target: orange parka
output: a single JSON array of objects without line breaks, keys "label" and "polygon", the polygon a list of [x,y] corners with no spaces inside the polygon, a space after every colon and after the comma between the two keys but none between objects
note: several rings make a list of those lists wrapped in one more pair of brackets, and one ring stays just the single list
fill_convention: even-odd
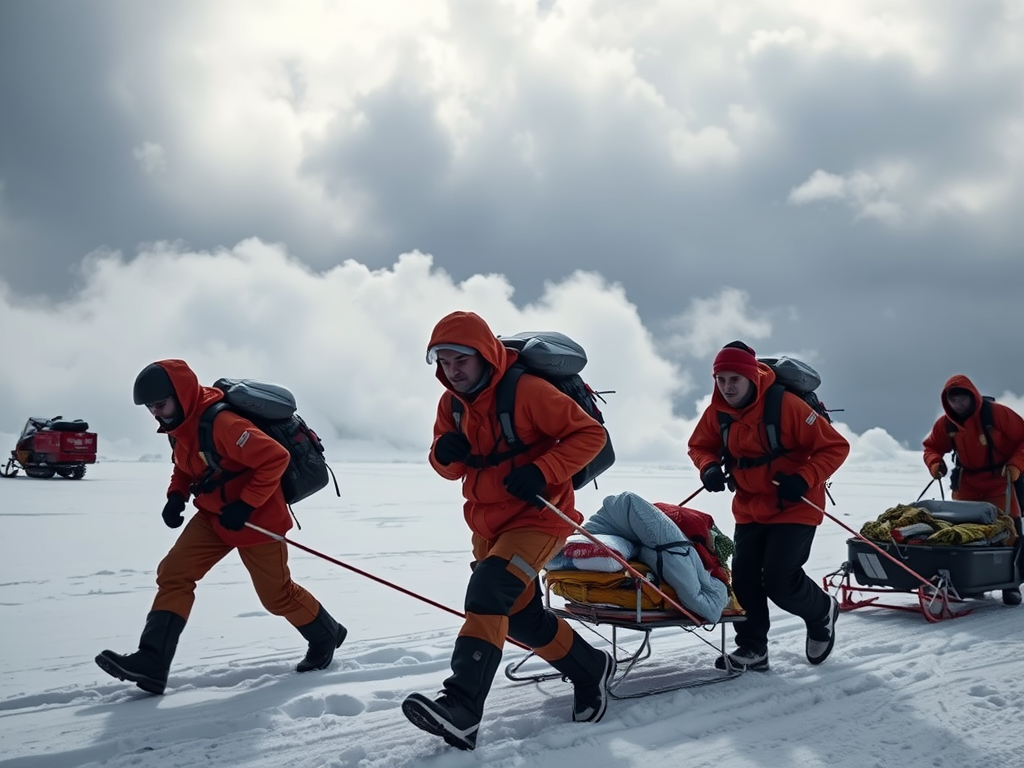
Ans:
[{"label": "orange parka", "polygon": [[[991,403],[992,414],[991,447],[985,435],[980,414],[982,397],[973,382],[966,376],[957,374],[949,378],[942,390],[941,400],[945,415],[938,419],[923,442],[923,457],[925,465],[930,468],[942,460],[945,453],[955,450],[962,468],[959,490],[953,492],[953,499],[989,501],[1002,510],[1006,504],[1007,479],[1001,475],[1004,466],[1009,464],[1024,472],[1024,419],[1006,405]],[[954,388],[966,389],[973,395],[975,407],[969,415],[963,418],[959,417],[950,409],[946,400],[947,393]],[[1019,517],[1020,511],[1015,494],[1011,493],[1010,515]]]},{"label": "orange parka", "polygon": [[[291,460],[287,449],[259,430],[247,419],[230,411],[222,411],[213,422],[213,443],[225,472],[240,474],[212,492],[200,493],[193,502],[200,514],[210,515],[215,530],[227,544],[240,547],[270,543],[268,536],[248,528],[230,532],[219,524],[219,511],[226,504],[239,499],[255,507],[248,521],[282,535],[292,526],[279,481]],[[222,390],[200,385],[194,372],[182,360],[165,360],[157,362],[168,373],[184,415],[184,422],[168,432],[173,442],[173,471],[167,494],[179,493],[188,500],[193,483],[206,475],[207,467],[200,453],[199,438],[199,419],[206,408],[224,397]]]},{"label": "orange parka", "polygon": [[436,376],[446,389],[438,404],[429,461],[437,473],[446,479],[462,481],[465,520],[472,531],[487,540],[513,529],[530,529],[566,537],[574,530],[549,510],[540,509],[509,494],[501,481],[515,468],[532,462],[541,470],[547,482],[546,498],[577,523],[582,522],[582,516],[576,509],[571,477],[598,454],[606,440],[605,429],[569,397],[541,378],[524,374],[518,382],[513,417],[517,436],[530,449],[496,466],[473,468],[459,461],[446,466],[435,460],[433,448],[441,435],[458,430],[452,415],[452,396],[462,400],[461,431],[468,437],[473,455],[487,456],[498,450],[507,450],[497,416],[495,396],[497,382],[519,355],[513,350],[508,350],[492,332],[483,319],[471,312],[454,312],[441,319],[433,330],[428,348],[445,342],[474,348],[492,368],[488,384],[470,399],[452,389],[439,362],[436,366]]},{"label": "orange parka", "polygon": [[[849,444],[827,420],[819,415],[797,395],[786,391],[782,399],[778,441],[788,452],[761,466],[742,469],[734,466],[731,473],[736,487],[732,508],[736,523],[795,523],[819,525],[824,516],[805,502],[784,502],[780,510],[777,488],[771,481],[776,473],[799,474],[809,484],[805,498],[824,509],[825,482],[844,462],[850,450]],[[739,410],[731,407],[716,387],[712,395],[711,405],[705,410],[689,441],[689,456],[700,473],[710,465],[723,462],[723,449],[718,411],[724,412],[733,418],[728,435],[728,453],[735,459],[760,457],[769,453],[769,443],[764,424],[764,395],[775,380],[775,374],[765,363],[758,363],[758,379],[753,382],[757,394],[750,404]]]}]

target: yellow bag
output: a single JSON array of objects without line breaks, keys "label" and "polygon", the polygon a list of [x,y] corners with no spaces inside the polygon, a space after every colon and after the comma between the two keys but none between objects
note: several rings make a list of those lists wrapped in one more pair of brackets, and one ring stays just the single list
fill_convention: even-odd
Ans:
[{"label": "yellow bag", "polygon": [[[637,590],[634,576],[624,571],[609,573],[566,569],[546,572],[545,582],[553,593],[575,603],[604,605],[634,609],[637,604]],[[672,606],[651,588],[641,589],[640,602],[641,608],[645,610],[673,610]],[[658,587],[672,599],[678,601],[677,593],[667,583]],[[642,563],[631,561],[630,565],[646,577],[650,569]]]}]

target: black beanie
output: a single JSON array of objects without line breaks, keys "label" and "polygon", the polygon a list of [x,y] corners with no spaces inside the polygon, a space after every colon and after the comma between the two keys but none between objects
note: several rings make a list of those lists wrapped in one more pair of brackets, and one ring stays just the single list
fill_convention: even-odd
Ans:
[{"label": "black beanie", "polygon": [[135,381],[133,391],[133,397],[135,405],[144,405],[154,403],[177,395],[168,372],[161,366],[153,362],[144,368],[138,375]]}]

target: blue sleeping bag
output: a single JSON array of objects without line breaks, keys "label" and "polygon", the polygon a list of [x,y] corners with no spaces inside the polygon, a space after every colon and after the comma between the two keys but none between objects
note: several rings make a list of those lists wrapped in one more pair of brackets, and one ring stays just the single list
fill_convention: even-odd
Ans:
[{"label": "blue sleeping bag", "polygon": [[672,520],[649,502],[632,492],[624,492],[618,495],[605,497],[601,508],[584,523],[583,527],[592,534],[607,534],[620,536],[639,542],[640,549],[636,559],[642,562],[675,590],[682,605],[710,622],[718,622],[729,600],[728,590],[725,584],[706,570],[697,551]]}]

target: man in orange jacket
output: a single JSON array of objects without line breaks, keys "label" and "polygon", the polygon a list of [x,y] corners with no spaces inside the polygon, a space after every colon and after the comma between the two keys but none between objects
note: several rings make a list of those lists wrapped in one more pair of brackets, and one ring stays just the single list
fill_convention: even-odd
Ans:
[{"label": "man in orange jacket", "polygon": [[[406,698],[401,709],[413,724],[464,750],[474,749],[485,702],[500,661],[506,635],[526,645],[570,679],[574,686],[573,721],[599,721],[607,706],[606,686],[615,669],[614,657],[589,645],[563,620],[544,607],[537,579],[539,570],[560,550],[573,528],[545,508],[538,497],[544,497],[578,523],[584,519],[576,509],[571,477],[599,453],[606,439],[604,429],[572,399],[538,376],[523,375],[517,385],[513,418],[517,434],[527,450],[511,456],[498,420],[495,391],[500,378],[516,360],[517,352],[507,349],[478,315],[468,312],[453,312],[438,322],[429,340],[427,358],[445,389],[438,405],[429,462],[436,472],[446,479],[462,481],[464,517],[472,533],[473,565],[465,599],[466,618],[455,644],[451,662],[452,675],[444,681],[442,693],[434,700],[416,692]],[[453,397],[462,403],[459,424],[453,415]]]},{"label": "man in orange jacket", "polygon": [[[957,374],[948,379],[942,391],[941,400],[944,413],[935,423],[923,443],[923,459],[931,475],[937,479],[947,475],[944,454],[953,450],[954,469],[950,482],[953,499],[989,502],[1015,519],[1020,534],[1021,500],[1024,495],[1024,481],[1021,476],[1024,465],[1024,419],[1010,408],[1000,403],[986,402],[968,376]],[[1021,594],[1018,588],[1003,590],[1003,602],[1013,606],[1021,603]]]},{"label": "man in orange jacket", "polygon": [[[721,493],[728,486],[736,491],[731,508],[736,522],[732,579],[735,595],[745,611],[745,620],[734,624],[737,650],[728,655],[732,667],[761,671],[768,670],[769,599],[782,609],[803,619],[807,628],[805,655],[810,664],[821,664],[833,650],[838,603],[803,572],[822,513],[811,504],[824,507],[826,479],[842,465],[850,450],[848,442],[804,401],[792,392],[783,392],[778,441],[785,450],[777,455],[768,455],[764,421],[764,395],[775,382],[775,372],[756,359],[754,350],[739,340],[726,345],[714,359],[713,372],[716,386],[710,406],[705,410],[689,441],[689,456],[700,473],[705,490]],[[721,413],[729,423],[728,444],[723,444]],[[715,666],[725,668],[725,659],[718,659]]]},{"label": "man in orange jacket", "polygon": [[163,360],[144,367],[134,383],[134,403],[146,406],[171,440],[173,468],[162,519],[170,529],[183,525],[187,500],[193,495],[198,513],[193,515],[157,569],[157,591],[140,640],[138,651],[124,655],[104,649],[95,661],[107,673],[153,694],[163,694],[177,644],[193,606],[196,583],[230,551],[237,548],[263,606],[272,614],[285,617],[308,642],[308,651],[296,670],[302,672],[326,668],[348,633],[310,593],[290,579],[287,545],[245,526],[247,521],[283,536],[291,527],[291,520],[279,482],[290,461],[288,450],[238,414],[224,409],[213,421],[213,444],[221,458],[222,475],[209,473],[200,453],[199,422],[204,410],[225,397],[220,389],[200,386],[195,373],[182,360]]}]

